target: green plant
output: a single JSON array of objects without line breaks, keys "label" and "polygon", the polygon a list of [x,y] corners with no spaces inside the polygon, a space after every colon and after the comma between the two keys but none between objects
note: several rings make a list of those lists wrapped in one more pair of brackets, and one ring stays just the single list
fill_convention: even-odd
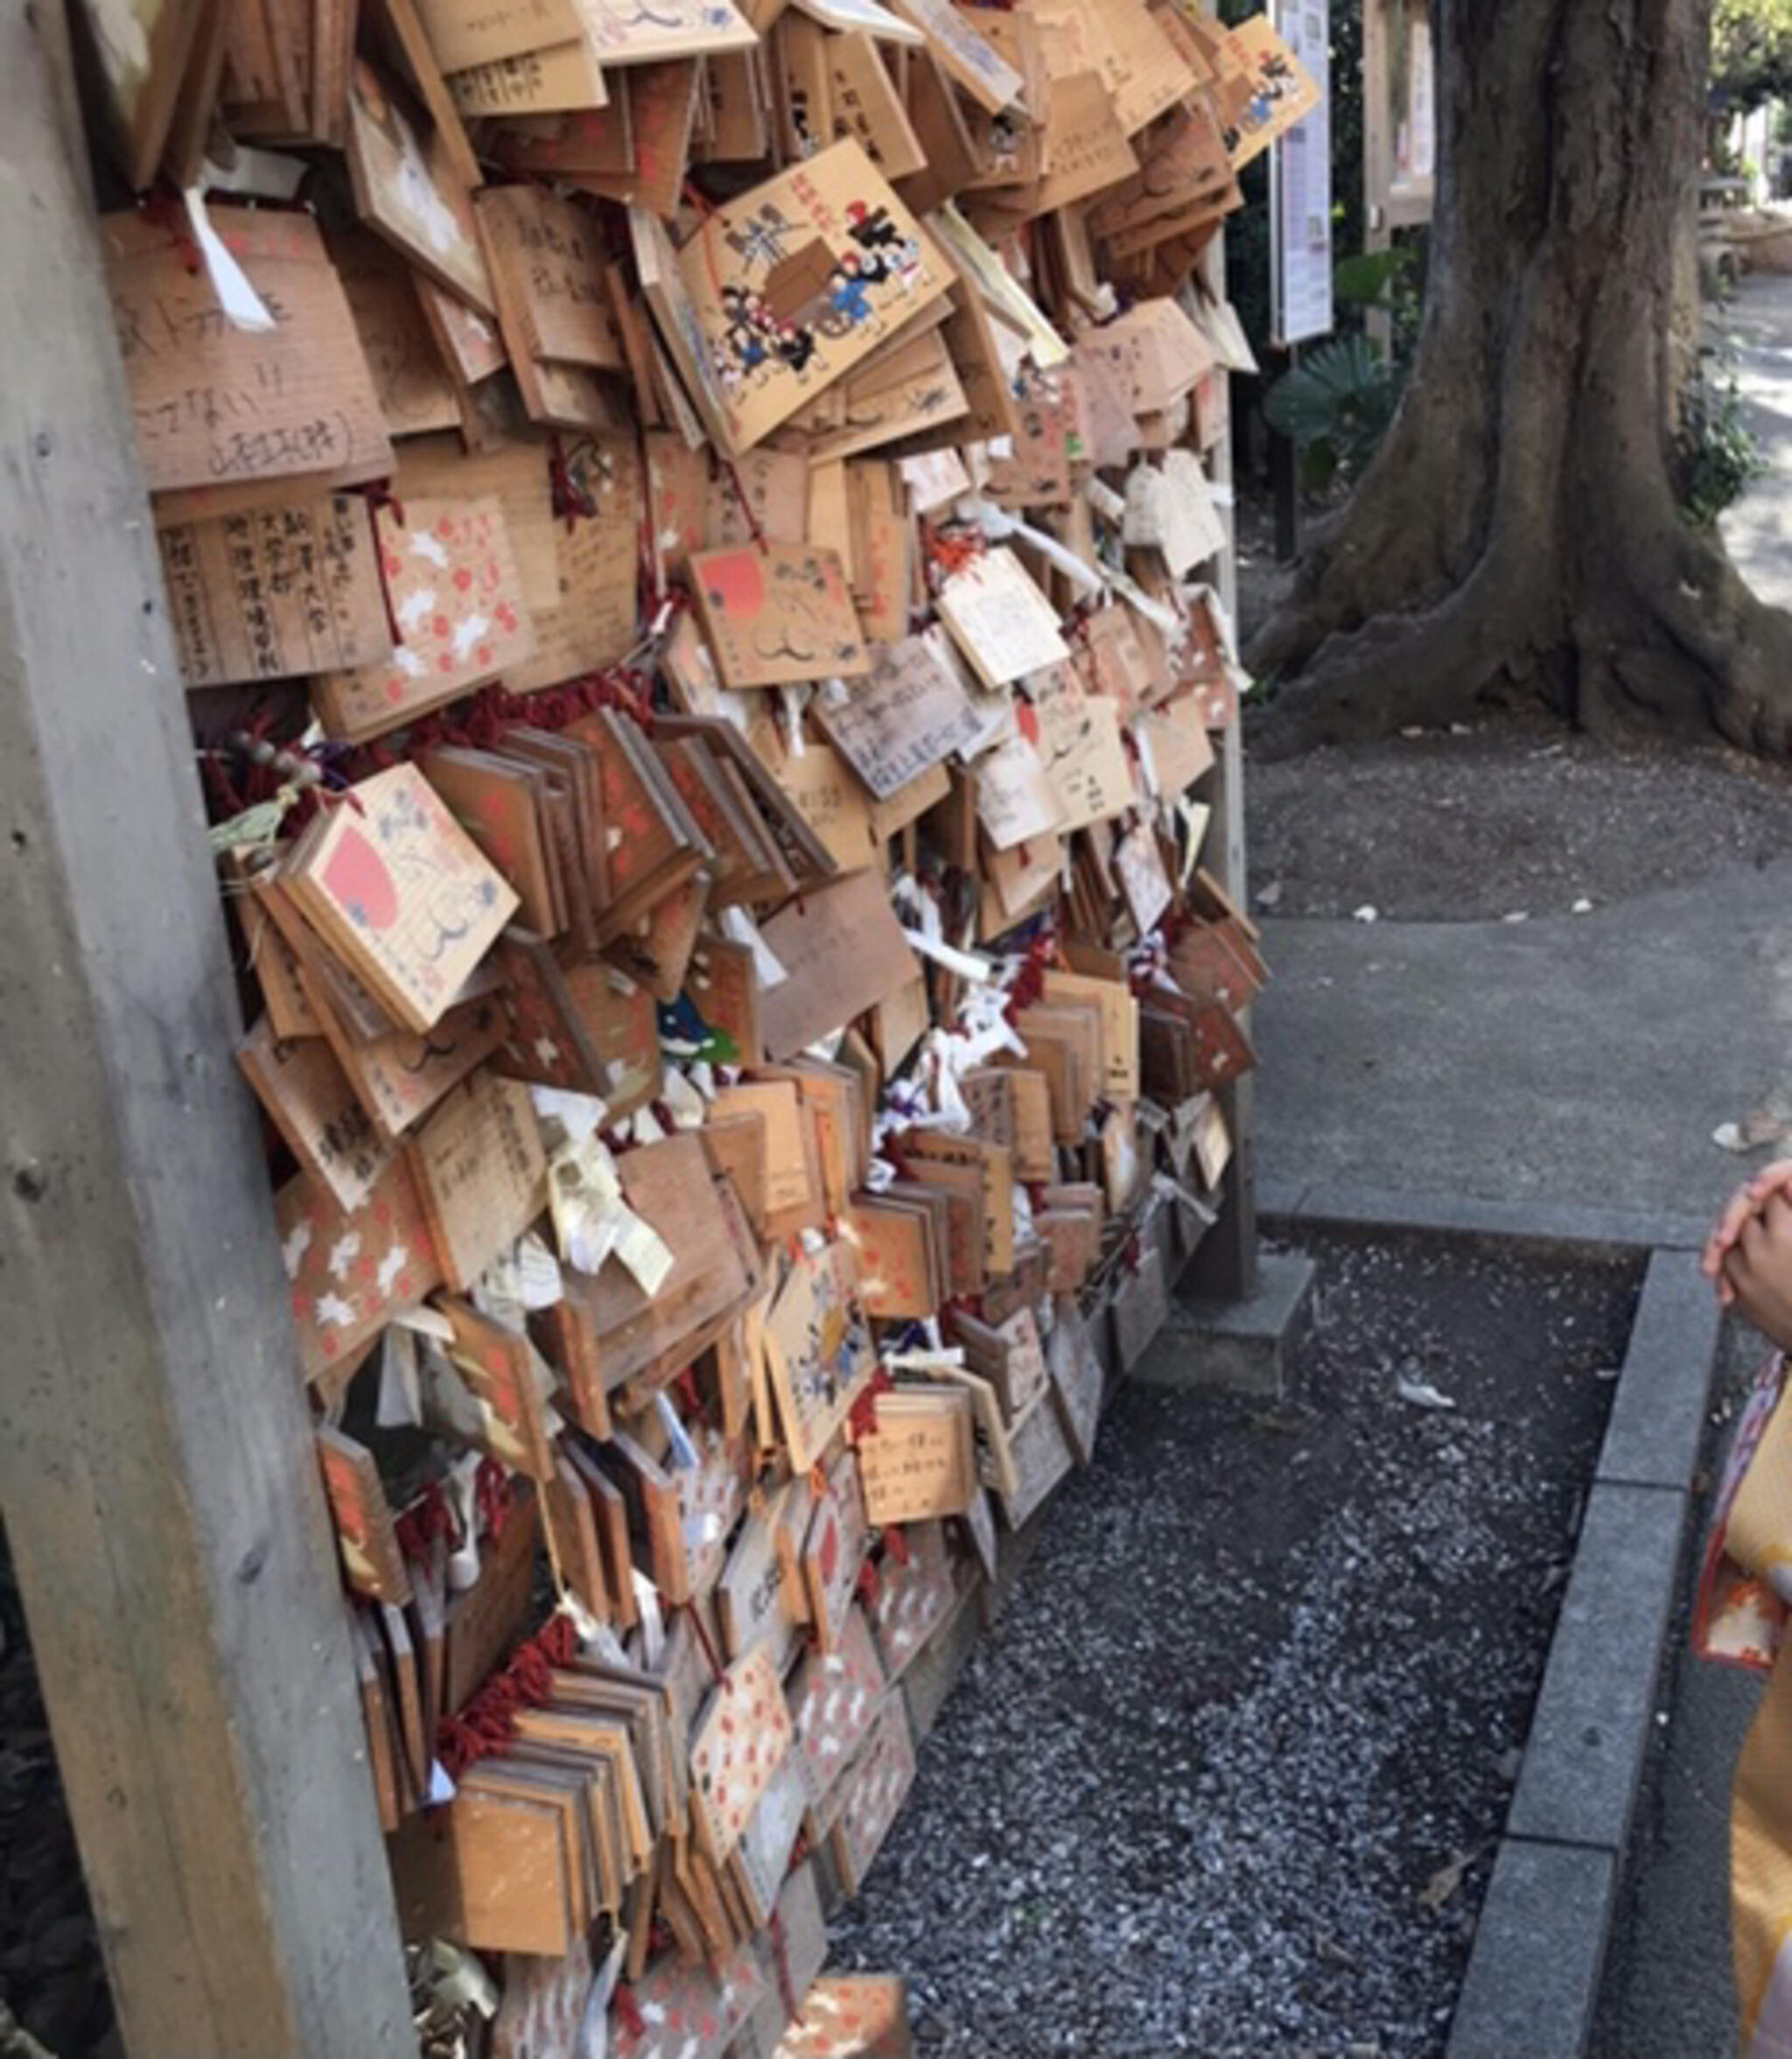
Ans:
[{"label": "green plant", "polygon": [[1340,259],[1333,268],[1334,300],[1342,307],[1392,309],[1396,290],[1416,266],[1418,251],[1410,243],[1390,246],[1385,249],[1365,251]]},{"label": "green plant", "polygon": [[1723,112],[1744,112],[1792,89],[1792,0],[1717,0],[1712,11],[1709,88],[1712,103]]},{"label": "green plant", "polygon": [[1769,467],[1744,415],[1740,390],[1733,372],[1729,370],[1720,384],[1703,361],[1684,397],[1677,449],[1681,506],[1695,527],[1711,528],[1724,509],[1738,499],[1753,480],[1764,475]]},{"label": "green plant", "polygon": [[1396,407],[1404,382],[1404,368],[1397,371],[1364,334],[1351,332],[1315,347],[1268,389],[1264,410],[1271,426],[1293,442],[1300,453],[1303,483],[1312,491],[1322,491],[1340,476],[1349,481],[1361,476],[1382,441]]}]

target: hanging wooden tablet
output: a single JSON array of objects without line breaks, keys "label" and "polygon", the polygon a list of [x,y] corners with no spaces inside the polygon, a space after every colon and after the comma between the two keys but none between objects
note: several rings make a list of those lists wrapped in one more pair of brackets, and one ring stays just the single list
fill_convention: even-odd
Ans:
[{"label": "hanging wooden tablet", "polygon": [[849,1451],[842,1452],[829,1470],[822,1491],[817,1495],[802,1549],[802,1566],[810,1601],[812,1630],[822,1650],[836,1649],[845,1633],[846,1618],[870,1539],[854,1456]]},{"label": "hanging wooden tablet", "polygon": [[677,260],[690,322],[680,340],[685,352],[719,367],[720,424],[724,447],[735,456],[750,448],[889,337],[899,325],[946,293],[950,277],[943,261],[857,142],[840,142],[709,215]]},{"label": "hanging wooden tablet", "polygon": [[269,1018],[263,1016],[236,1051],[238,1062],[267,1114],[304,1169],[326,1187],[338,1205],[351,1213],[366,1200],[389,1160],[391,1145],[378,1133],[326,1040],[313,1036],[286,1043],[275,1037]]},{"label": "hanging wooden tablet", "polygon": [[382,590],[374,528],[366,503],[345,494],[165,528],[157,535],[183,676],[188,687],[204,687],[377,663],[389,657],[394,647]]},{"label": "hanging wooden tablet", "polygon": [[503,510],[494,497],[465,501],[407,497],[403,503],[380,507],[374,513],[389,605],[401,639],[388,661],[350,670],[325,672],[314,683],[314,703],[332,735],[356,740],[383,733],[469,690],[535,650],[535,637]]},{"label": "hanging wooden tablet", "polygon": [[843,1784],[844,1800],[834,1829],[832,1848],[846,1892],[857,1894],[914,1782],[916,1768],[914,1743],[903,1697],[892,1691],[886,1696],[878,1720]]},{"label": "hanging wooden tablet", "polygon": [[690,562],[693,595],[721,676],[732,687],[764,686],[833,676],[849,677],[868,673],[872,662],[848,593],[837,552],[822,548],[746,544],[733,549],[693,554]]},{"label": "hanging wooden tablet", "polygon": [[487,316],[496,312],[492,284],[474,221],[471,186],[438,133],[420,134],[391,82],[363,60],[357,60],[349,76],[346,158],[361,220],[438,284]]},{"label": "hanging wooden tablet", "polygon": [[725,1861],[792,1743],[791,1719],[778,1677],[762,1645],[730,1664],[701,1715],[692,1738],[690,1757],[694,1805],[699,1831],[713,1864]]},{"label": "hanging wooden tablet", "polygon": [[141,454],[150,490],[204,489],[200,502],[183,508],[176,521],[234,511],[218,505],[225,490],[248,487],[266,503],[268,484],[312,474],[320,485],[350,484],[390,473],[394,461],[372,380],[347,303],[312,218],[300,213],[214,206],[211,221],[257,292],[282,311],[272,329],[242,328],[221,318],[208,271],[188,270],[181,238],[134,212],[102,218],[102,243]]},{"label": "hanging wooden tablet", "polygon": [[446,1281],[458,1291],[468,1291],[488,1265],[514,1243],[544,1208],[546,1166],[539,1130],[526,1087],[483,1069],[448,1096],[408,1144],[414,1176]]},{"label": "hanging wooden tablet", "polygon": [[792,2024],[778,2047],[773,2059],[911,2059],[904,1982],[898,1975],[824,1974],[815,1982],[805,1997],[799,2020]]},{"label": "hanging wooden tablet", "polygon": [[766,1344],[783,1432],[794,1467],[802,1471],[816,1461],[872,1376],[876,1362],[869,1330],[856,1296],[857,1262],[850,1246],[838,1240],[814,1254],[804,1251],[794,1260],[766,1325]]},{"label": "hanging wooden tablet", "polygon": [[416,1305],[442,1281],[435,1250],[409,1167],[402,1157],[394,1157],[358,1209],[345,1211],[323,1186],[301,1173],[276,1195],[276,1218],[304,1374],[329,1390],[359,1362],[361,1352],[394,1313]]},{"label": "hanging wooden tablet", "polygon": [[851,1761],[876,1720],[885,1698],[886,1680],[864,1613],[855,1605],[846,1611],[834,1650],[810,1652],[801,1663],[791,1680],[789,1692],[797,1762],[802,1770],[811,1804],[819,1806]]},{"label": "hanging wooden tablet", "polygon": [[553,1481],[556,1474],[556,1453],[548,1434],[537,1355],[526,1335],[508,1329],[465,1302],[444,1297],[438,1305],[455,1331],[450,1356],[483,1411],[482,1445],[506,1466],[541,1481]]},{"label": "hanging wooden tablet", "polygon": [[346,1580],[356,1593],[400,1605],[410,1599],[411,1586],[397,1542],[390,1505],[371,1452],[364,1445],[326,1425],[315,1431],[326,1495],[334,1525]]}]

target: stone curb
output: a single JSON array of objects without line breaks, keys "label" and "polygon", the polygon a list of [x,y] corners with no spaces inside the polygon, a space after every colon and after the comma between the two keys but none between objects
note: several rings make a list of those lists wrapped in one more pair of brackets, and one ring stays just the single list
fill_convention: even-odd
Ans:
[{"label": "stone curb", "polygon": [[1357,1227],[1392,1232],[1500,1236],[1531,1244],[1623,1250],[1695,1250],[1702,1246],[1709,1229],[1708,1218],[1669,1213],[1620,1210],[1570,1203],[1488,1201],[1462,1195],[1388,1192],[1329,1181],[1302,1187],[1259,1179],[1257,1189],[1260,1220],[1295,1231],[1306,1225]]},{"label": "stone curb", "polygon": [[[1592,2031],[1603,1961],[1648,1743],[1662,1652],[1678,1582],[1691,1478],[1717,1355],[1720,1318],[1689,1250],[1681,1247],[1655,1250],[1648,1265],[1514,1796],[1446,2046],[1446,2059],[1584,2059]],[[1559,1238],[1560,1242],[1610,1248],[1607,1232]],[[1610,1211],[1551,1211],[1607,1219]]]},{"label": "stone curb", "polygon": [[1446,2049],[1448,2059],[1576,2059],[1584,2050],[1597,2003],[1601,1964],[1616,1887],[1616,1866],[1612,1853],[1583,1846],[1554,1845],[1508,1836],[1502,1841],[1487,1894]]}]

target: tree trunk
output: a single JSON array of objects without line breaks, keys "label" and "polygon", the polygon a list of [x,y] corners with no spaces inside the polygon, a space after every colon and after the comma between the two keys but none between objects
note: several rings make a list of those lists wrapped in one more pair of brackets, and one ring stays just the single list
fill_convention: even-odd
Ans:
[{"label": "tree trunk", "polygon": [[1676,333],[1676,263],[1688,256],[1711,0],[1436,0],[1439,166],[1426,305],[1413,377],[1386,442],[1351,501],[1314,540],[1290,600],[1252,643],[1251,669],[1278,683],[1262,731],[1270,751],[1464,717],[1490,699],[1537,692],[1589,729],[1636,721],[1722,735],[1762,754],[1792,756],[1792,617],[1754,600],[1712,535],[1692,529],[1676,505],[1673,473],[1679,396],[1690,353]]}]

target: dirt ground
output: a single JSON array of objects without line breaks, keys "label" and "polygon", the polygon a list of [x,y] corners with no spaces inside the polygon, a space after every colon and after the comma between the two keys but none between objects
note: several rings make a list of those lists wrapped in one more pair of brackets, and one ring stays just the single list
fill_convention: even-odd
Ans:
[{"label": "dirt ground", "polygon": [[[925,1747],[916,1789],[834,1943],[841,1964],[907,1972],[918,2051],[943,2059],[1158,2059],[1159,2055],[1432,2054],[1441,2049],[1572,1548],[1583,1491],[1634,1305],[1633,1268],[1567,1266],[1460,1247],[1316,1237],[1320,1313],[1287,1403],[1125,1387],[1104,1423],[1096,1462],[1054,1502],[1040,1549]],[[1457,1405],[1431,1410],[1399,1397],[1400,1381],[1434,1385]]]},{"label": "dirt ground", "polygon": [[1567,733],[1544,717],[1493,718],[1464,734],[1431,732],[1372,745],[1326,747],[1286,761],[1250,764],[1247,780],[1248,845],[1254,899],[1279,917],[1340,918],[1372,907],[1381,920],[1450,921],[1567,914],[1583,899],[1595,906],[1697,879],[1726,861],[1761,865],[1792,853],[1792,773],[1715,746],[1608,744]]}]

